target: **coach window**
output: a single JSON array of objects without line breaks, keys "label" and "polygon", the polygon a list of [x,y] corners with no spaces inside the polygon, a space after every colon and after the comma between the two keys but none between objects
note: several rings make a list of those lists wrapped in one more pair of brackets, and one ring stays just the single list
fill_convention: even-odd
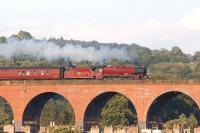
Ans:
[{"label": "coach window", "polygon": [[42,69],[41,74],[42,75],[44,75],[44,71]]},{"label": "coach window", "polygon": [[27,71],[26,75],[30,75],[30,71]]},{"label": "coach window", "polygon": [[21,71],[18,71],[18,75],[21,75]]},{"label": "coach window", "polygon": [[36,75],[36,71],[33,71],[33,74]]}]

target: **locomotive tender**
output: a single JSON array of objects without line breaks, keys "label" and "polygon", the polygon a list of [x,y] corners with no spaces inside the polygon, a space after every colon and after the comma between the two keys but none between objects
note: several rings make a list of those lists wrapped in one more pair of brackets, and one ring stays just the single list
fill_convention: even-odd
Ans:
[{"label": "locomotive tender", "polygon": [[130,79],[137,80],[146,79],[147,77],[145,68],[141,66],[106,66],[102,67],[82,68],[72,68],[66,71],[64,67],[0,67],[0,80],[5,80],[18,79],[29,80],[36,79],[40,80],[45,79],[50,79],[54,80],[59,79],[94,79],[98,80],[109,79]]}]

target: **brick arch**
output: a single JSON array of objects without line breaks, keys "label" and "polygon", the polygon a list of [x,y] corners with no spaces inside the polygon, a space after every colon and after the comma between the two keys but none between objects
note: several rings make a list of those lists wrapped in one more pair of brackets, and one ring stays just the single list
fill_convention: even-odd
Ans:
[{"label": "brick arch", "polygon": [[85,113],[85,112],[90,103],[97,97],[105,93],[113,92],[114,93],[120,94],[124,96],[130,101],[131,101],[132,105],[136,108],[135,109],[138,116],[138,111],[136,107],[136,103],[135,103],[134,99],[124,92],[120,91],[110,90],[103,90],[105,91],[101,91],[97,93],[91,97],[90,98],[89,102],[87,102],[86,106],[84,108],[84,115]]},{"label": "brick arch", "polygon": [[165,91],[164,91],[158,94],[159,95],[154,95],[147,105],[148,105],[146,108],[145,112],[145,116],[144,116],[146,119],[146,123],[148,119],[147,117],[148,117],[149,110],[150,112],[151,107],[156,100],[161,100],[159,99],[163,96],[170,95],[170,92],[172,96],[171,97],[177,96],[174,94],[178,93],[183,94],[187,96],[192,100],[193,100],[198,108],[200,107],[198,104],[198,99],[195,97],[196,96],[190,93],[184,92],[186,91],[178,90],[167,90]]},{"label": "brick arch", "polygon": [[[40,116],[43,107],[49,99],[53,97],[54,96],[58,95],[63,97],[70,105],[71,106],[74,113],[74,118],[75,116],[75,112],[73,107],[69,100],[64,95],[59,93],[55,91],[56,92],[52,91],[47,91],[49,92],[42,92],[35,94],[31,97],[29,97],[29,101],[28,99],[24,107],[22,117],[21,121],[22,119],[22,121],[26,118],[24,118],[26,114],[24,113],[26,113],[26,109],[30,108],[28,109],[30,109],[32,103],[32,106],[34,106],[34,101],[38,101],[36,100],[40,101],[39,106],[38,105],[39,109],[35,109],[37,113],[39,113]],[[47,96],[46,98],[44,97]],[[39,99],[41,100],[38,100]],[[42,101],[43,100],[45,101]],[[37,112],[38,111],[40,112]]]},{"label": "brick arch", "polygon": [[[85,128],[85,122],[87,118],[85,117],[89,114],[87,113],[94,112],[92,113],[96,112],[101,113],[97,111],[100,111],[101,111],[104,106],[108,100],[114,96],[114,95],[119,94],[127,98],[131,104],[131,105],[134,109],[136,113],[137,121],[136,125],[138,122],[138,114],[136,106],[134,104],[131,99],[127,96],[126,95],[126,94],[122,92],[115,91],[109,90],[111,91],[104,91],[97,93],[93,97],[87,104],[87,106],[85,106],[83,120],[83,128]],[[95,102],[97,105],[98,103],[97,99],[98,100],[102,100],[101,101],[100,105],[98,105],[98,107],[100,106],[100,109],[99,110],[97,109],[96,111],[92,111],[90,110],[92,105],[91,104]],[[105,96],[104,98],[102,97]],[[90,115],[92,115],[91,113]]]}]

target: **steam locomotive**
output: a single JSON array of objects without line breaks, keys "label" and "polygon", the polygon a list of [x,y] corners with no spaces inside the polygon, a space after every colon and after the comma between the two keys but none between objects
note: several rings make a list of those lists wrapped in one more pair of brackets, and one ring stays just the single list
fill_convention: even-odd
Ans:
[{"label": "steam locomotive", "polygon": [[61,79],[92,79],[96,80],[111,79],[127,79],[138,80],[145,79],[148,77],[146,73],[146,69],[142,66],[138,65],[140,66],[105,66],[101,67],[81,68],[72,68],[66,71],[64,67],[36,67],[38,68],[32,67],[0,67],[0,80],[9,80],[13,79],[18,80],[16,79],[30,80],[35,79],[39,80],[46,79],[50,79],[54,80]]}]

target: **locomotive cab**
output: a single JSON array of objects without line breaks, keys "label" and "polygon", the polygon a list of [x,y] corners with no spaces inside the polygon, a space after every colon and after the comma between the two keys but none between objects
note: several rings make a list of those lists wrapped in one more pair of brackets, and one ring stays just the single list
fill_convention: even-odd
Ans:
[{"label": "locomotive cab", "polygon": [[134,75],[138,75],[139,77],[139,79],[145,79],[146,75],[147,72],[145,67],[140,65],[136,66],[135,67],[135,71]]}]

